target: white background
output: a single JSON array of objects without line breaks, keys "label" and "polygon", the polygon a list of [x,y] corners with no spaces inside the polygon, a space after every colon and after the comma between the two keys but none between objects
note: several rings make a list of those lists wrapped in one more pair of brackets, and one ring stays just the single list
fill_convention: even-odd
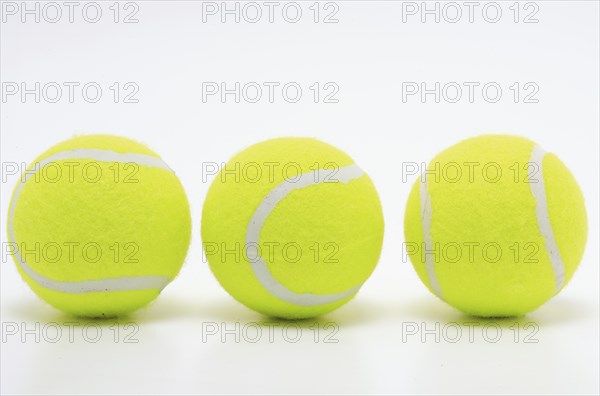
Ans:
[{"label": "white background", "polygon": [[[312,2],[299,2],[303,15],[297,24],[283,20],[279,5],[270,24],[265,5],[262,18],[257,24],[211,16],[203,23],[202,2],[136,2],[138,23],[122,24],[123,15],[135,9],[120,4],[119,23],[113,22],[112,2],[101,2],[102,18],[95,24],[83,20],[80,3],[70,24],[66,5],[61,20],[55,23],[3,12],[1,31],[1,78],[4,83],[98,83],[104,90],[98,103],[87,103],[76,88],[73,103],[69,103],[66,88],[57,104],[17,95],[4,98],[1,114],[1,163],[28,163],[53,144],[80,133],[109,133],[127,136],[148,144],[177,172],[190,198],[193,220],[193,242],[180,276],[148,307],[119,322],[100,323],[102,334],[96,343],[84,338],[87,323],[91,339],[97,329],[84,321],[63,315],[38,299],[21,280],[10,257],[2,257],[1,288],[1,390],[3,394],[48,394],[339,393],[483,393],[590,394],[599,392],[598,192],[599,174],[599,7],[597,1],[554,1],[520,4],[519,22],[514,22],[513,2],[499,2],[503,15],[496,24],[485,21],[480,2],[471,24],[464,5],[460,22],[404,15],[402,2],[336,1],[338,23],[313,22]],[[276,136],[313,136],[342,148],[372,177],[380,193],[387,223],[384,249],[377,269],[354,301],[321,319],[292,324],[289,337],[302,325],[299,342],[286,341],[280,321],[271,341],[266,326],[258,342],[252,342],[256,329],[246,325],[266,320],[232,300],[219,286],[202,257],[199,228],[202,203],[212,177],[202,177],[202,162],[222,162],[252,143]],[[589,221],[588,248],[578,271],[564,292],[525,318],[493,321],[469,318],[442,303],[427,291],[402,253],[404,207],[414,175],[403,180],[402,163],[429,161],[436,153],[466,137],[492,132],[525,135],[560,156],[578,179],[586,199]],[[304,90],[299,103],[287,103],[277,90],[273,104],[264,97],[259,103],[220,101],[216,96],[202,101],[202,82],[280,82],[297,82]],[[402,83],[497,82],[504,91],[498,103],[488,103],[477,89],[470,104],[465,92],[457,104],[414,96],[402,101]],[[339,86],[338,103],[314,103],[309,85],[334,81]],[[5,222],[9,199],[18,176],[3,173],[1,187],[2,243],[6,243]],[[137,83],[139,103],[114,103],[111,84]],[[513,83],[538,85],[537,103],[514,103]],[[233,334],[208,336],[204,330],[211,325],[233,329]],[[5,328],[12,323],[33,332],[7,336]],[[406,328],[413,325],[433,330],[431,334],[407,335]],[[331,342],[325,341],[328,321],[339,327]],[[128,322],[136,323],[135,343],[127,342]],[[64,327],[59,342],[50,342],[56,330],[52,322]],[[536,23],[522,23],[537,5]],[[70,339],[65,322],[79,322]],[[467,321],[478,322],[470,340]],[[459,341],[452,342],[457,327],[463,331]],[[322,17],[334,9],[320,5]]]}]

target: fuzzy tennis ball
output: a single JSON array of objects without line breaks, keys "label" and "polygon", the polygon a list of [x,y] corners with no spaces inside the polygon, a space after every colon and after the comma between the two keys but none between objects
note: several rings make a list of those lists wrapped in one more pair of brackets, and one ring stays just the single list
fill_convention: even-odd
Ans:
[{"label": "fuzzy tennis ball", "polygon": [[572,174],[556,156],[546,152],[532,141],[520,137],[501,135],[487,135],[466,140],[447,149],[434,158],[414,186],[410,194],[405,215],[406,249],[420,278],[430,291],[449,304],[468,314],[485,317],[517,316],[533,311],[559,292],[572,277],[582,257],[587,237],[587,218],[582,193]]},{"label": "fuzzy tennis ball", "polygon": [[186,255],[190,239],[191,224],[189,207],[186,196],[178,178],[159,156],[144,145],[122,137],[103,135],[91,135],[73,138],[51,148],[35,160],[24,173],[14,191],[10,205],[8,220],[8,233],[17,267],[22,277],[39,296],[53,306],[73,315],[88,317],[110,317],[128,313],[149,303],[178,273]]},{"label": "fuzzy tennis ball", "polygon": [[235,156],[223,167],[211,186],[203,208],[202,223],[203,246],[211,269],[220,283],[234,298],[248,307],[268,316],[295,319],[313,317],[332,311],[351,299],[374,270],[379,257],[382,244],[384,224],[379,198],[371,180],[347,154],[323,142],[309,138],[278,138],[253,145]]}]

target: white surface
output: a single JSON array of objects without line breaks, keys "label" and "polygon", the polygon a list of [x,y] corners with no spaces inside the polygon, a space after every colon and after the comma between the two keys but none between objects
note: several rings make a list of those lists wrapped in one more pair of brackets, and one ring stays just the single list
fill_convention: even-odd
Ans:
[{"label": "white surface", "polygon": [[[474,23],[421,22],[413,16],[403,23],[401,2],[338,2],[337,24],[311,23],[311,2],[300,3],[304,13],[300,23],[287,23],[276,13],[275,23],[222,23],[213,17],[203,24],[201,2],[138,2],[137,24],[112,23],[111,2],[102,3],[103,17],[97,24],[86,23],[76,11],[74,23],[23,22],[10,15],[1,25],[1,78],[3,82],[98,82],[105,92],[99,103],[85,103],[79,94],[73,102],[43,103],[10,99],[1,104],[1,163],[28,163],[51,145],[76,133],[115,133],[138,139],[155,149],[180,177],[192,203],[193,243],[181,274],[152,305],[115,325],[103,322],[99,341],[93,342],[98,325],[67,317],[38,299],[20,279],[12,260],[3,256],[1,279],[1,393],[6,394],[58,394],[335,393],[598,394],[599,360],[598,227],[599,35],[597,2],[539,1],[538,24],[513,23],[510,2],[500,2],[504,16],[497,24],[486,23],[477,12]],[[295,325],[283,334],[281,322],[270,338],[267,326],[256,343],[254,323],[266,320],[233,301],[217,283],[202,258],[199,227],[202,203],[212,177],[202,178],[202,162],[224,162],[237,151],[259,140],[286,135],[315,136],[346,150],[373,179],[381,196],[386,219],[384,251],[378,268],[354,301],[316,322],[321,329],[315,342],[314,321],[302,322],[301,339],[293,344]],[[402,162],[427,162],[439,151],[463,138],[486,132],[514,133],[530,137],[547,150],[558,154],[579,180],[587,202],[590,235],[584,258],[572,281],[560,295],[526,318],[501,322],[469,319],[429,294],[402,253],[404,207],[414,176],[401,180]],[[279,95],[273,103],[202,102],[202,82],[299,82],[305,94],[298,103],[285,103]],[[401,100],[402,82],[498,82],[505,93],[499,103],[487,103],[479,97],[453,104]],[[339,84],[338,103],[313,103],[309,88],[314,82]],[[114,82],[138,84],[137,103],[113,103],[109,88]],[[536,82],[538,103],[514,103],[509,85]],[[18,177],[2,175],[2,242],[6,242],[5,225],[9,199]],[[325,342],[328,321],[337,324],[336,343]],[[470,338],[467,321],[480,323]],[[490,341],[500,324],[502,334],[497,342]],[[458,327],[463,331],[460,341],[452,342]],[[58,326],[63,330],[61,339],[53,343]],[[416,327],[433,331],[409,335]],[[71,335],[65,323],[78,322]],[[126,342],[132,330],[137,342]]]}]

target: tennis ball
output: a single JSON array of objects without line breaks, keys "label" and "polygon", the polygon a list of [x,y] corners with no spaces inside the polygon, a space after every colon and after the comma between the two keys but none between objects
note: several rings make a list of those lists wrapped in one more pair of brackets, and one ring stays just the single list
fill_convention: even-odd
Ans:
[{"label": "tennis ball", "polygon": [[546,152],[532,141],[520,137],[501,135],[487,135],[469,139],[452,146],[435,157],[413,187],[406,207],[405,220],[406,250],[420,279],[438,297],[452,306],[468,314],[485,317],[518,316],[533,311],[559,292],[572,277],[583,255],[587,236],[587,219],[583,195],[572,174],[556,156]]},{"label": "tennis ball", "polygon": [[53,306],[73,315],[88,317],[110,317],[128,313],[149,303],[178,273],[186,255],[190,239],[191,224],[189,207],[185,193],[176,175],[155,153],[143,145],[122,137],[103,135],[90,135],[78,137],[59,143],[37,158],[22,176],[13,193],[8,216],[8,234],[13,255],[20,274],[37,295]]},{"label": "tennis ball", "polygon": [[371,180],[347,154],[323,142],[309,138],[278,138],[253,145],[235,156],[223,167],[210,187],[203,209],[201,230],[204,250],[212,271],[222,286],[237,300],[248,307],[268,316],[291,319],[314,317],[332,311],[350,300],[374,270],[381,251],[384,224],[379,198]]}]

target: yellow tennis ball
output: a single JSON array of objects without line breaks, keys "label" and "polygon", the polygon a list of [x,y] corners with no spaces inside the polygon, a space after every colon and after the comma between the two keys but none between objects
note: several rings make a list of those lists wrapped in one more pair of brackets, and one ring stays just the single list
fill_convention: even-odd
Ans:
[{"label": "yellow tennis ball", "polygon": [[434,158],[411,190],[405,214],[406,249],[421,280],[436,295],[449,304],[468,314],[486,317],[501,317],[521,315],[533,311],[559,292],[572,277],[582,257],[587,237],[587,219],[583,195],[572,174],[557,157],[526,138],[502,135],[487,135],[469,139],[447,149]]},{"label": "yellow tennis ball", "polygon": [[379,198],[371,180],[347,154],[323,142],[308,138],[279,138],[256,144],[239,153],[225,165],[212,184],[204,205],[202,219],[202,240],[211,270],[224,288],[236,299],[250,308],[269,316],[294,319],[312,317],[332,311],[351,299],[374,270],[379,257],[382,244],[384,224]]},{"label": "yellow tennis ball", "polygon": [[109,317],[128,313],[147,304],[176,276],[185,258],[190,239],[191,223],[187,198],[178,178],[159,156],[144,145],[122,137],[103,135],[91,135],[73,138],[56,145],[37,158],[22,176],[14,191],[9,210],[8,233],[17,267],[23,278],[39,296],[53,306],[71,314],[88,317]]}]

